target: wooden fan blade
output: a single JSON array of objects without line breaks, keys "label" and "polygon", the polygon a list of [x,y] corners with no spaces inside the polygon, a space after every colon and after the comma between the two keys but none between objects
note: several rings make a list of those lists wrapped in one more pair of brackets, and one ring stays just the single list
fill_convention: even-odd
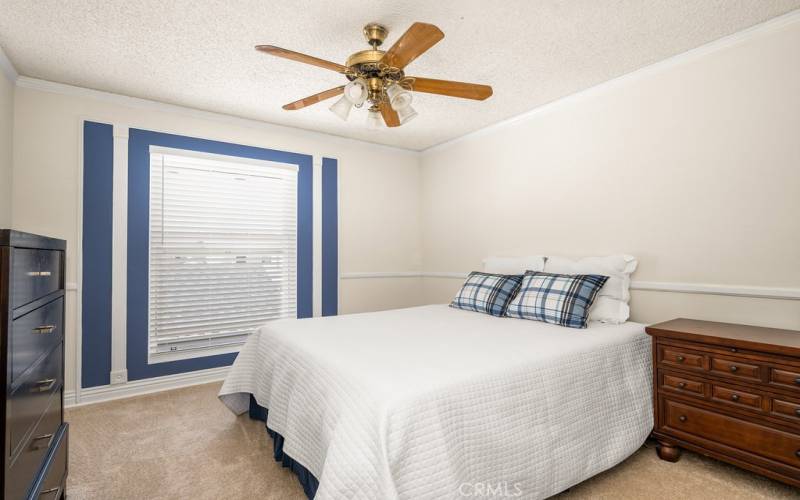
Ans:
[{"label": "wooden fan blade", "polygon": [[398,114],[394,110],[388,102],[384,101],[380,103],[379,108],[385,123],[389,127],[396,127],[400,126],[400,122]]},{"label": "wooden fan blade", "polygon": [[282,108],[286,110],[298,110],[336,96],[342,94],[344,89],[344,85],[327,90],[285,105]]},{"label": "wooden fan blade", "polygon": [[466,83],[453,81],[441,80],[427,78],[409,77],[413,83],[411,83],[412,90],[419,92],[429,93],[449,96],[477,100],[485,100],[493,94],[492,87],[485,85]]},{"label": "wooden fan blade", "polygon": [[401,69],[408,65],[420,55],[444,38],[443,32],[437,27],[431,24],[416,22],[400,37],[383,57],[382,62],[390,66]]},{"label": "wooden fan blade", "polygon": [[254,48],[259,51],[275,56],[284,58],[320,67],[341,73],[345,73],[348,68],[343,65],[314,57],[308,55],[269,45],[259,45]]}]

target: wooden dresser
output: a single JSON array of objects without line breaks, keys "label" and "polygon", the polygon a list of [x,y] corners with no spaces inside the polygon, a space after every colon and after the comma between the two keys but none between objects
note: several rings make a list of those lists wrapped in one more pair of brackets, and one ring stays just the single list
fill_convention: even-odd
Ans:
[{"label": "wooden dresser", "polygon": [[800,487],[800,332],[776,329],[684,319],[677,319],[648,327],[647,331],[653,338],[655,425],[653,435],[659,443],[658,454],[663,460],[674,461],[679,459],[681,447],[724,461],[795,486]]},{"label": "wooden dresser", "polygon": [[5,382],[6,396],[3,402],[2,438],[4,453],[2,483],[3,498],[7,500],[33,499],[54,500],[65,497],[65,485],[67,469],[67,425],[63,421],[64,344],[64,287],[65,241],[9,230],[0,230],[0,355],[5,368],[2,372]]}]

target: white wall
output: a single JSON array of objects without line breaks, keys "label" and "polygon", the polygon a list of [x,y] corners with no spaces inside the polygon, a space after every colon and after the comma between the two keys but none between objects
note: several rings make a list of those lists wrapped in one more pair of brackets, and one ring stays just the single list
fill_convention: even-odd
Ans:
[{"label": "white wall", "polygon": [[[419,164],[417,155],[407,151],[288,128],[133,100],[127,105],[107,95],[58,85],[50,85],[22,78],[16,91],[14,125],[15,131],[13,208],[13,224],[16,229],[67,239],[67,282],[77,282],[77,256],[79,221],[79,133],[81,119],[85,119],[224,141],[336,158],[339,162],[340,190],[340,264],[342,273],[386,269],[412,271],[420,268]],[[384,309],[421,303],[419,280],[342,280],[340,291],[342,312]],[[75,289],[67,294],[67,389],[73,388],[75,370],[76,294]]]},{"label": "white wall", "polygon": [[[12,220],[12,193],[13,129],[14,105],[14,94],[15,88],[11,76],[0,70],[0,228],[7,228],[11,226]],[[0,48],[0,65],[5,57]]]},{"label": "white wall", "polygon": [[[649,281],[800,288],[800,22],[795,14],[791,23],[778,23],[703,49],[549,105],[516,121],[425,152],[422,159],[424,268],[426,272],[467,271],[479,268],[482,257],[492,254],[592,254],[629,253],[641,259],[634,280]],[[636,290],[632,300],[633,319],[650,323],[678,316],[734,321],[800,329],[800,302]],[[458,279],[425,278],[426,301],[448,301],[460,284]]]}]

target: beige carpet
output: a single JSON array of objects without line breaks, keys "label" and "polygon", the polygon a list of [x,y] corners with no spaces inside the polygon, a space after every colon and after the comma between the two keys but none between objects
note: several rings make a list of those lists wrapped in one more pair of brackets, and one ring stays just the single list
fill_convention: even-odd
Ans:
[{"label": "beige carpet", "polygon": [[[209,384],[128,399],[69,409],[66,416],[71,425],[68,491],[69,500],[98,499],[214,499],[305,499],[296,477],[273,460],[271,442],[267,437],[261,422],[251,421],[247,416],[235,417],[215,398],[220,384]],[[679,463],[673,464],[658,460],[653,449],[647,445],[622,464],[573,488],[557,498],[567,499],[733,499],[800,498],[797,491],[789,487],[707,458],[685,452]]]}]

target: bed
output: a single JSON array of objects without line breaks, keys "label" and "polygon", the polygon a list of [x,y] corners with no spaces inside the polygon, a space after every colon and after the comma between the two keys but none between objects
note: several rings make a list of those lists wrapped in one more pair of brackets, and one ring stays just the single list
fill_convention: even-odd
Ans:
[{"label": "bed", "polygon": [[500,318],[438,305],[380,312],[273,322],[260,328],[244,345],[220,390],[220,398],[234,413],[262,414],[285,462],[297,471],[309,495],[321,500],[347,498],[380,499],[456,498],[487,495],[538,498],[549,497],[621,462],[641,446],[652,429],[651,344],[642,324],[591,324],[588,329],[579,330],[519,319]]}]

